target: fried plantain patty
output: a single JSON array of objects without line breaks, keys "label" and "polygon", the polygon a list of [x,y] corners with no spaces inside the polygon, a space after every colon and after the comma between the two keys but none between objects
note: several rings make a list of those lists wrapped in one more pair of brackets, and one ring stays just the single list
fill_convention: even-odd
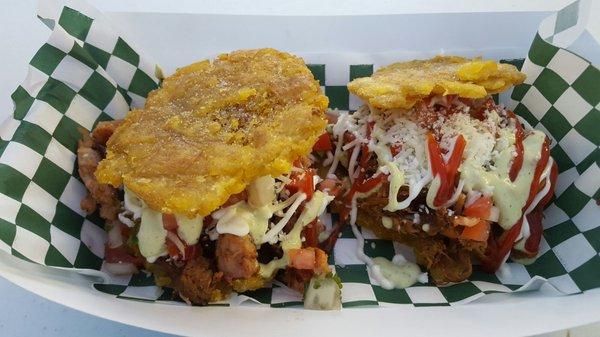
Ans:
[{"label": "fried plantain patty", "polygon": [[313,75],[300,58],[272,49],[238,51],[221,55],[214,61],[202,61],[180,69],[173,75],[164,80],[162,87],[150,93],[143,109],[131,111],[107,143],[107,157],[99,164],[96,174],[99,182],[117,186],[123,184],[152,208],[163,213],[176,213],[190,216],[207,215],[223,204],[231,195],[243,191],[247,185],[258,177],[266,175],[277,176],[289,171],[294,160],[309,153],[318,136],[323,133],[326,122],[324,116],[328,103]]}]

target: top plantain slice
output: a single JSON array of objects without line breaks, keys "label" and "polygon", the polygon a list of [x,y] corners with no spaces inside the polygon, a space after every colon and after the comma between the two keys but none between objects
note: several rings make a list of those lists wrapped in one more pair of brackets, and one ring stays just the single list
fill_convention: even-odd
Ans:
[{"label": "top plantain slice", "polygon": [[272,49],[238,51],[221,55],[212,62],[206,60],[178,69],[175,74],[165,79],[161,88],[150,93],[143,109],[131,111],[107,142],[107,155],[95,172],[99,182],[117,186],[123,185],[138,196],[151,208],[164,213],[184,214],[190,217],[207,215],[220,206],[232,195],[243,191],[247,185],[258,177],[266,175],[276,176],[289,172],[295,159],[309,154],[313,145],[324,130],[326,123],[324,115],[329,100],[321,92],[319,84],[301,58]]},{"label": "top plantain slice", "polygon": [[433,94],[450,95],[456,95],[466,98],[482,98],[489,94],[498,93],[524,81],[525,75],[509,64],[501,64],[491,60],[483,60],[479,58],[469,59],[453,56],[438,56],[428,60],[417,60],[395,63],[377,70],[371,77],[359,78],[354,80],[348,84],[349,91],[358,96],[368,104],[379,109],[410,109],[419,101]]}]

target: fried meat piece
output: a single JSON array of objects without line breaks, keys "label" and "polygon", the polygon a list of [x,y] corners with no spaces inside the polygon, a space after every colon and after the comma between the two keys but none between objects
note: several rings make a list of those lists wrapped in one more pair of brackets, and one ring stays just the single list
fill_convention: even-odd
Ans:
[{"label": "fried meat piece", "polygon": [[216,255],[218,270],[223,272],[225,279],[232,279],[249,278],[258,272],[259,267],[257,259],[258,256],[256,248],[249,235],[241,237],[233,234],[220,234],[217,242]]},{"label": "fried meat piece", "polygon": [[238,51],[220,55],[215,61],[203,61],[181,68],[173,75],[164,80],[161,88],[150,93],[143,109],[131,111],[107,143],[107,158],[101,162],[96,173],[100,182],[118,186],[122,184],[139,197],[150,207],[163,213],[175,213],[190,216],[207,215],[221,205],[233,194],[241,192],[251,182],[263,175],[277,176],[289,171],[294,160],[309,153],[317,138],[323,133],[326,122],[324,115],[328,102],[311,72],[300,58],[272,49]]},{"label": "fried meat piece", "polygon": [[213,272],[207,259],[198,255],[195,259],[188,261],[173,285],[173,288],[178,291],[181,297],[188,300],[192,303],[199,304],[206,304],[211,301],[219,300],[223,296],[222,272]]},{"label": "fried meat piece", "polygon": [[92,138],[98,145],[105,146],[108,140],[112,135],[115,131],[117,127],[121,124],[122,120],[114,120],[112,121],[102,121],[98,123],[92,132]]},{"label": "fried meat piece", "polygon": [[79,174],[85,185],[88,191],[88,195],[82,199],[80,206],[87,214],[93,213],[96,209],[97,205],[100,205],[100,216],[107,220],[115,220],[120,207],[120,202],[115,188],[109,185],[99,183],[94,174],[99,162],[102,160],[102,155],[95,142],[88,132],[81,130],[82,139],[78,141],[77,157],[78,169]]}]

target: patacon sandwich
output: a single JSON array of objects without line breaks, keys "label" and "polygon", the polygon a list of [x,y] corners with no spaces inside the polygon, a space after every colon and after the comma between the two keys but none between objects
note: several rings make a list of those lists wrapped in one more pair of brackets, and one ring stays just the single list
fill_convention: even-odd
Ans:
[{"label": "patacon sandwich", "polygon": [[[328,100],[302,59],[273,49],[235,51],[218,56],[214,61],[201,61],[179,69],[148,96],[144,108],[130,111],[122,121],[100,123],[91,134],[85,134],[78,148],[79,172],[90,194],[82,201],[82,208],[91,213],[98,208],[109,232],[105,255],[105,270],[115,273],[134,273],[142,268],[153,273],[157,285],[173,288],[177,296],[189,303],[201,304],[224,299],[233,291],[240,292],[261,288],[275,278],[300,291],[308,290],[308,306],[322,308],[339,306],[340,290],[327,262],[327,254],[317,247],[317,237],[323,226],[319,218],[334,197],[330,190],[321,187],[321,181],[315,174],[309,153],[326,126],[325,112]],[[319,286],[308,286],[311,281]]]},{"label": "patacon sandwich", "polygon": [[[322,154],[331,177],[344,177],[344,191],[336,208],[360,239],[356,224],[369,229],[380,237],[396,240],[412,247],[418,263],[429,271],[431,279],[437,284],[462,281],[471,275],[473,260],[479,260],[484,271],[495,272],[509,258],[525,263],[537,257],[542,231],[542,210],[553,194],[557,173],[556,164],[549,155],[549,138],[541,131],[525,128],[513,112],[494,102],[491,95],[502,92],[523,81],[526,76],[511,65],[488,60],[444,56],[431,59],[397,63],[381,68],[370,77],[355,79],[348,86],[350,92],[362,99],[365,104],[353,113],[344,113],[331,117],[329,153]],[[372,269],[373,276],[388,285],[381,259],[374,261],[359,250],[359,255]]]}]

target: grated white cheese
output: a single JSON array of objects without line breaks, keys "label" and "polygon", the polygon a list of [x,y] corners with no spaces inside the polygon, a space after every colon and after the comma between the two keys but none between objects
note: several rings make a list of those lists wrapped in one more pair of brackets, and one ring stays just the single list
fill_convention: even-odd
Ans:
[{"label": "grated white cheese", "polygon": [[[432,200],[437,191],[435,177],[431,176],[427,146],[427,135],[432,128],[440,137],[439,145],[444,158],[447,162],[454,149],[458,136],[462,135],[466,142],[459,173],[464,165],[484,168],[488,171],[496,169],[493,164],[502,150],[514,145],[515,122],[504,123],[506,112],[501,108],[483,111],[485,119],[481,120],[471,117],[469,113],[470,107],[458,100],[450,101],[445,96],[433,97],[430,105],[439,104],[448,107],[452,104],[455,112],[446,116],[432,111],[423,112],[433,114],[435,120],[424,127],[417,118],[422,111],[408,110],[378,110],[365,105],[352,114],[342,112],[332,130],[337,142],[332,166],[328,172],[334,172],[340,157],[344,151],[350,151],[348,170],[351,181],[358,175],[357,162],[360,145],[367,144],[370,151],[375,154],[378,161],[378,171],[387,175],[390,182],[388,194],[389,198],[386,210],[395,211],[406,208],[425,186],[433,190],[427,198]],[[397,196],[401,186],[409,186],[409,196],[406,200],[398,201]],[[448,207],[454,203],[462,190],[464,182],[461,182],[449,201],[443,206]],[[343,145],[344,134],[349,132],[355,139]],[[493,194],[493,186],[487,186],[483,194]],[[371,129],[370,138],[366,136],[369,125]],[[397,151],[394,156],[391,151],[393,147]]]},{"label": "grated white cheese", "polygon": [[[463,113],[455,113],[446,118],[440,129],[442,136],[440,143],[440,148],[450,151],[453,149],[455,140],[458,135],[462,135],[466,141],[466,145],[463,154],[464,161],[476,166],[480,166],[489,165],[493,158],[492,153],[496,144],[496,135],[500,129],[498,123],[499,115],[495,112],[489,112],[487,116],[492,116],[481,121]],[[511,132],[505,129],[503,132]]]}]

